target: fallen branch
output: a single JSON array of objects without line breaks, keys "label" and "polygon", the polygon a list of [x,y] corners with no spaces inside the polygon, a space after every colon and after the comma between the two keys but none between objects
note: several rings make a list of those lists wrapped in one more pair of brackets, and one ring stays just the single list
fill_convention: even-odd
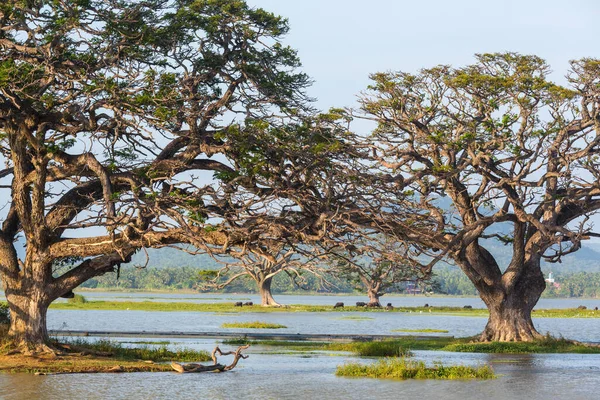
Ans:
[{"label": "fallen branch", "polygon": [[[182,364],[174,362],[171,363],[171,367],[176,371],[180,373],[208,372],[213,371],[222,372],[232,370],[237,364],[240,359],[245,359],[250,357],[241,353],[242,350],[247,349],[250,345],[239,346],[236,351],[222,352],[218,346],[216,346],[211,355],[213,361],[213,365],[203,365],[194,363],[186,364]],[[222,356],[234,354],[234,361],[229,365],[218,364],[217,353]]]}]

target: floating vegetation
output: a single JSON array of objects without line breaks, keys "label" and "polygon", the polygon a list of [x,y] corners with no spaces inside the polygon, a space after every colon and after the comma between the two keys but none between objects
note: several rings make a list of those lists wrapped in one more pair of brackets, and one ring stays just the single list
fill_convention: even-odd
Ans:
[{"label": "floating vegetation", "polygon": [[391,331],[393,332],[397,332],[416,333],[446,333],[450,332],[448,330],[440,329],[423,328],[421,329],[395,329]]},{"label": "floating vegetation", "polygon": [[433,367],[427,367],[424,362],[408,360],[404,358],[398,358],[394,359],[384,359],[372,364],[349,363],[338,367],[336,371],[336,376],[353,377],[364,377],[384,379],[398,379],[402,380],[413,379],[443,379],[447,380],[462,379],[492,379],[496,377],[492,368],[486,365],[485,366],[473,367],[460,365],[454,366],[445,366],[440,363],[436,363]]},{"label": "floating vegetation", "polygon": [[286,328],[288,327],[280,324],[269,323],[260,321],[253,321],[251,322],[241,322],[225,323],[220,326],[223,328],[237,328],[258,329],[277,329]]}]

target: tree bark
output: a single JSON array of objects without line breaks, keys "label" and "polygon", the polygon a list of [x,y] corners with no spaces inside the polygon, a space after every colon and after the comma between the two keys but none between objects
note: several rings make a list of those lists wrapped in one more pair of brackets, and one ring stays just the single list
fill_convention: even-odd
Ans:
[{"label": "tree bark", "polygon": [[23,289],[6,288],[6,294],[10,310],[11,323],[10,324],[9,335],[21,350],[28,350],[33,352],[48,351],[47,345],[49,340],[46,323],[47,312],[50,302],[51,302],[42,289],[38,287],[33,286]]},{"label": "tree bark", "polygon": [[261,306],[273,306],[277,307],[282,305],[277,303],[272,296],[271,289],[272,277],[266,278],[258,282],[260,297],[261,295]]},{"label": "tree bark", "polygon": [[369,290],[367,294],[368,294],[369,300],[369,304],[374,305],[380,306],[379,298],[380,298],[379,294],[377,290],[373,291],[374,290]]},{"label": "tree bark", "polygon": [[505,342],[510,341],[530,341],[544,337],[535,328],[531,317],[531,313],[545,287],[545,283],[542,272],[538,270],[518,277],[514,287],[508,289],[502,282],[483,288],[476,283],[480,296],[487,306],[489,311],[489,318],[485,328],[480,336],[480,340],[484,342],[495,341]]}]

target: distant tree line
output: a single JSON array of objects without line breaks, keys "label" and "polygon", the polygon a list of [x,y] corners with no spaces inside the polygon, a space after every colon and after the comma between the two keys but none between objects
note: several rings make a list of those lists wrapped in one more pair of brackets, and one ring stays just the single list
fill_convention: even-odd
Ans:
[{"label": "distant tree line", "polygon": [[[89,280],[81,287],[93,289],[154,290],[199,290],[199,284],[201,280],[202,268],[189,267],[172,267],[135,269],[131,268],[123,269],[118,280],[116,274],[111,274]],[[583,297],[600,298],[600,272],[578,272],[576,273],[554,273],[554,279],[560,285],[556,287],[548,284],[543,296],[555,298]],[[303,288],[298,287],[286,274],[274,277],[272,288],[274,293],[312,292],[317,293],[352,293],[357,291],[356,286],[349,280],[332,276],[328,278],[330,285],[323,287],[322,282],[318,277],[307,274]],[[426,284],[425,291],[441,294],[464,296],[477,296],[477,291],[471,282],[460,271],[449,268],[437,270],[431,282]],[[249,277],[241,277],[219,291],[226,293],[257,293],[256,283]],[[405,284],[399,284],[388,289],[386,293],[404,293]]]}]

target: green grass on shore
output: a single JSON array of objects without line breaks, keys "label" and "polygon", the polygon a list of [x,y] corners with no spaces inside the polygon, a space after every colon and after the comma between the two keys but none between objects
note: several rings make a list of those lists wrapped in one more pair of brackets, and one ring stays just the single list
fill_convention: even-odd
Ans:
[{"label": "green grass on shore", "polygon": [[61,343],[104,353],[110,353],[114,357],[121,360],[148,360],[156,362],[165,362],[175,360],[182,362],[198,362],[211,360],[210,354],[205,351],[198,351],[187,348],[177,348],[173,350],[169,350],[166,344],[156,345],[143,344],[142,346],[130,347],[123,346],[120,342],[102,339],[97,341],[89,341],[78,338],[65,341],[61,341]]},{"label": "green grass on shore", "polygon": [[270,323],[259,321],[254,321],[250,322],[242,322],[224,323],[220,326],[223,328],[236,328],[257,329],[276,329],[287,328],[285,325]]},{"label": "green grass on shore", "polygon": [[55,354],[37,354],[33,356],[21,354],[7,335],[8,326],[0,323],[0,372],[17,373],[39,373],[43,374],[132,372],[144,372],[173,371],[167,361],[190,362],[200,362],[212,360],[210,356],[206,351],[197,351],[185,348],[175,348],[171,350],[164,345],[158,346],[149,346],[127,347],[118,342],[103,340],[90,342],[80,339],[71,339],[59,342],[55,341],[50,344],[59,352]]},{"label": "green grass on shore", "polygon": [[[371,313],[384,312],[435,314],[480,317],[486,317],[489,312],[485,309],[466,309],[458,307],[397,307],[391,310],[357,307],[352,306],[334,309],[330,306],[306,305],[294,305],[283,307],[263,307],[259,305],[235,307],[233,303],[214,303],[210,304],[177,302],[165,302],[145,301],[141,302],[125,301],[88,301],[84,303],[55,302],[50,306],[54,309],[75,310],[133,310],[175,312],[181,311],[194,312],[261,312],[265,313],[294,312],[367,312]],[[562,318],[600,318],[600,311],[572,309],[550,309],[546,310],[534,310],[533,317]]]},{"label": "green grass on shore", "polygon": [[402,380],[411,379],[443,379],[447,380],[468,379],[492,379],[496,377],[492,368],[488,366],[473,367],[460,365],[452,366],[445,366],[440,363],[435,364],[433,367],[427,367],[424,362],[408,360],[404,358],[398,358],[394,359],[384,359],[371,364],[350,363],[337,367],[336,376],[353,377],[364,377],[384,379],[398,379]]}]

